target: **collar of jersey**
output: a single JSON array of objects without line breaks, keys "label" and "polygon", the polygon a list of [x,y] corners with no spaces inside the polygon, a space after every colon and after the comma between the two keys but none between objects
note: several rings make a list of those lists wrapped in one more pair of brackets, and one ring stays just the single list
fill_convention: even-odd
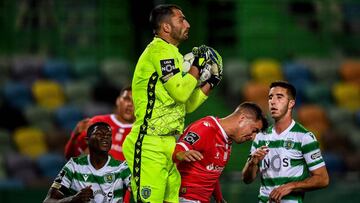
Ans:
[{"label": "collar of jersey", "polygon": [[116,118],[115,114],[111,114],[110,117],[113,122],[118,126],[124,128],[131,128],[132,126],[132,124],[125,124],[120,121]]},{"label": "collar of jersey", "polygon": [[274,134],[280,136],[286,135],[292,128],[295,124],[295,122],[293,119],[291,123],[288,127],[288,128],[281,133],[279,134],[277,134],[275,130],[275,125],[272,129],[272,134]]},{"label": "collar of jersey", "polygon": [[209,117],[212,118],[215,122],[221,131],[224,138],[227,143],[229,140],[229,138],[225,131],[220,124],[216,118],[212,116]]},{"label": "collar of jersey", "polygon": [[155,42],[166,43],[168,45],[169,45],[175,49],[178,50],[178,49],[179,48],[174,45],[161,38],[157,36],[155,36],[154,39]]},{"label": "collar of jersey", "polygon": [[90,155],[87,155],[87,157],[90,169],[93,171],[100,171],[106,168],[110,161],[111,158],[108,154],[108,160],[107,161],[102,168],[98,169],[95,169],[90,161]]}]

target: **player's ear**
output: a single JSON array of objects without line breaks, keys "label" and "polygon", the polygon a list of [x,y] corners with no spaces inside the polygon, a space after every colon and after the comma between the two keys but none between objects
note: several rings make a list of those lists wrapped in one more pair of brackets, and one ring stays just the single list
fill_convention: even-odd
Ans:
[{"label": "player's ear", "polygon": [[171,25],[168,23],[164,23],[166,22],[162,23],[162,29],[163,29],[165,33],[170,33],[171,31]]},{"label": "player's ear", "polygon": [[292,98],[289,102],[289,108],[293,109],[295,105],[295,100],[293,99]]}]

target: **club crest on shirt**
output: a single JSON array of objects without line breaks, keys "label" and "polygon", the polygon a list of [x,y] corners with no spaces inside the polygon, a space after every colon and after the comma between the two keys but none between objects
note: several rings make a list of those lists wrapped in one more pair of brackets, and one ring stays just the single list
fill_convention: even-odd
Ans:
[{"label": "club crest on shirt", "polygon": [[197,134],[193,132],[188,132],[184,138],[183,139],[184,141],[192,145],[197,142],[200,138],[201,137]]},{"label": "club crest on shirt", "polygon": [[105,174],[104,177],[104,181],[108,183],[112,183],[115,179],[115,174],[111,173],[107,174]]},{"label": "club crest on shirt", "polygon": [[288,139],[284,141],[283,147],[288,150],[293,148],[295,144],[294,140],[291,138],[286,138]]},{"label": "club crest on shirt", "polygon": [[143,186],[141,190],[141,196],[145,199],[149,198],[151,195],[151,187],[149,186]]}]

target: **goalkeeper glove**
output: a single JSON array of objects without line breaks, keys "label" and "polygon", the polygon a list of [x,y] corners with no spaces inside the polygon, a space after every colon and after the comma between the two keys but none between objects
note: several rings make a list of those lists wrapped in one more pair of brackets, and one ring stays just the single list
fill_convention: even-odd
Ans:
[{"label": "goalkeeper glove", "polygon": [[205,65],[207,61],[206,53],[208,50],[208,48],[204,45],[199,46],[201,47],[194,47],[192,50],[192,52],[195,58],[194,57],[193,65],[198,68],[199,72],[201,72]]},{"label": "goalkeeper glove", "polygon": [[213,74],[212,74],[208,80],[205,81],[210,84],[211,89],[212,89],[219,85],[219,84],[222,79],[222,74],[217,75]]}]

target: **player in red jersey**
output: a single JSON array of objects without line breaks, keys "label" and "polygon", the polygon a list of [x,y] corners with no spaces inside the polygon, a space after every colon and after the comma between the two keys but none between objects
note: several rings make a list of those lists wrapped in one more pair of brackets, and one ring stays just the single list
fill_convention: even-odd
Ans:
[{"label": "player in red jersey", "polygon": [[201,119],[191,124],[179,139],[173,154],[173,159],[176,163],[181,175],[180,203],[208,203],[213,195],[217,203],[225,202],[222,196],[219,181],[220,176],[229,159],[231,152],[231,146],[233,141],[239,144],[253,139],[258,132],[267,128],[268,124],[258,105],[248,102],[244,102],[238,106],[234,112],[228,116],[220,119],[210,116]]},{"label": "player in red jersey", "polygon": [[70,138],[65,147],[65,156],[68,160],[69,158],[78,156],[84,153],[87,153],[88,149],[87,144],[85,140],[87,128],[93,123],[98,122],[106,122],[111,126],[112,130],[112,146],[109,152],[115,159],[123,161],[125,160],[123,155],[122,148],[122,144],[125,138],[130,131],[135,118],[134,115],[134,108],[132,98],[132,93],[131,86],[126,86],[128,87],[123,88],[120,93],[116,100],[116,109],[114,114],[100,115],[92,117],[91,119],[87,118],[79,122],[73,131]]}]

